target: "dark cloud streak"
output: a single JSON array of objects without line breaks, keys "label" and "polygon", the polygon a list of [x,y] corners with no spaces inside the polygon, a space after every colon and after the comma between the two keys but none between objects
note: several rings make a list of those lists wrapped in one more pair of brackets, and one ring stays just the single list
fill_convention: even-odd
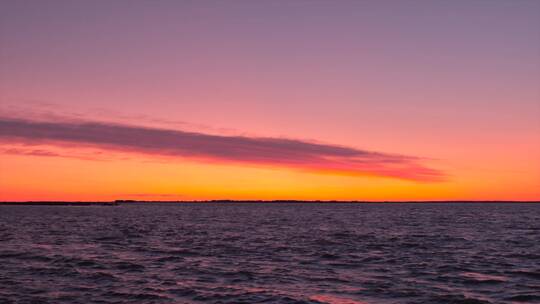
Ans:
[{"label": "dark cloud streak", "polygon": [[418,158],[392,154],[367,151],[344,146],[316,143],[292,139],[248,137],[242,136],[224,136],[193,132],[97,122],[53,122],[6,118],[0,118],[0,137],[11,142],[23,141],[37,143],[65,143],[152,154],[187,157],[228,162],[261,164],[320,171],[326,171],[349,174],[384,176],[423,181],[439,181],[443,176],[441,172],[423,166]]}]

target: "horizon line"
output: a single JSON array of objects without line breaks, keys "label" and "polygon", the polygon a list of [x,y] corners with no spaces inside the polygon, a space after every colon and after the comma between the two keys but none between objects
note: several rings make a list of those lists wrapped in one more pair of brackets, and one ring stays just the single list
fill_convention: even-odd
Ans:
[{"label": "horizon line", "polygon": [[192,203],[272,203],[303,203],[307,204],[312,203],[354,203],[358,204],[367,203],[428,203],[481,203],[540,203],[540,200],[304,200],[290,199],[260,200],[256,199],[246,200],[223,199],[201,200],[142,200],[121,199],[117,200],[86,200],[82,201],[72,200],[36,200],[14,201],[0,201],[0,205],[25,204],[103,204],[122,204],[145,203],[167,203],[171,204]]}]

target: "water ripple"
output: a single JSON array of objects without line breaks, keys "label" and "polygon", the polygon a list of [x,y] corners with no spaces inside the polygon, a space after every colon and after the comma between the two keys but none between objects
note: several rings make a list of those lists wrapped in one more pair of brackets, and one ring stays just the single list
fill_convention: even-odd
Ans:
[{"label": "water ripple", "polygon": [[540,205],[506,204],[469,205],[453,204],[350,205],[296,204],[218,204],[142,205],[108,207],[0,206],[0,303],[301,303],[322,304],[464,303],[540,303]]}]

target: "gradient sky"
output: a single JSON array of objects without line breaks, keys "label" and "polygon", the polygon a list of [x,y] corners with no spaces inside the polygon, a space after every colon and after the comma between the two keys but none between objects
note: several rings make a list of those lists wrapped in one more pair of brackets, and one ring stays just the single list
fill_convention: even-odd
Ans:
[{"label": "gradient sky", "polygon": [[540,200],[540,1],[64,1],[4,1],[0,5],[0,200],[96,200],[127,199],[169,200],[182,199],[308,199],[409,200]]}]

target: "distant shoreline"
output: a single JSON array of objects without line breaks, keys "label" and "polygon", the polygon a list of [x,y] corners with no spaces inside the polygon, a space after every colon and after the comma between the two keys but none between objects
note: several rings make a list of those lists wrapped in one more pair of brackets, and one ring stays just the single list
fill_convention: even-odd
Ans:
[{"label": "distant shoreline", "polygon": [[287,203],[300,204],[461,204],[500,203],[513,204],[517,203],[530,204],[535,204],[540,203],[540,201],[500,201],[496,200],[476,201],[467,201],[463,200],[455,201],[372,201],[355,201],[333,200],[252,200],[201,200],[179,201],[156,201],[134,200],[116,200],[114,201],[20,201],[0,202],[0,205],[41,206],[112,206],[136,204],[150,204],[154,203],[165,204],[192,204],[196,203],[201,204],[258,204],[262,203],[273,204],[283,204]]}]

